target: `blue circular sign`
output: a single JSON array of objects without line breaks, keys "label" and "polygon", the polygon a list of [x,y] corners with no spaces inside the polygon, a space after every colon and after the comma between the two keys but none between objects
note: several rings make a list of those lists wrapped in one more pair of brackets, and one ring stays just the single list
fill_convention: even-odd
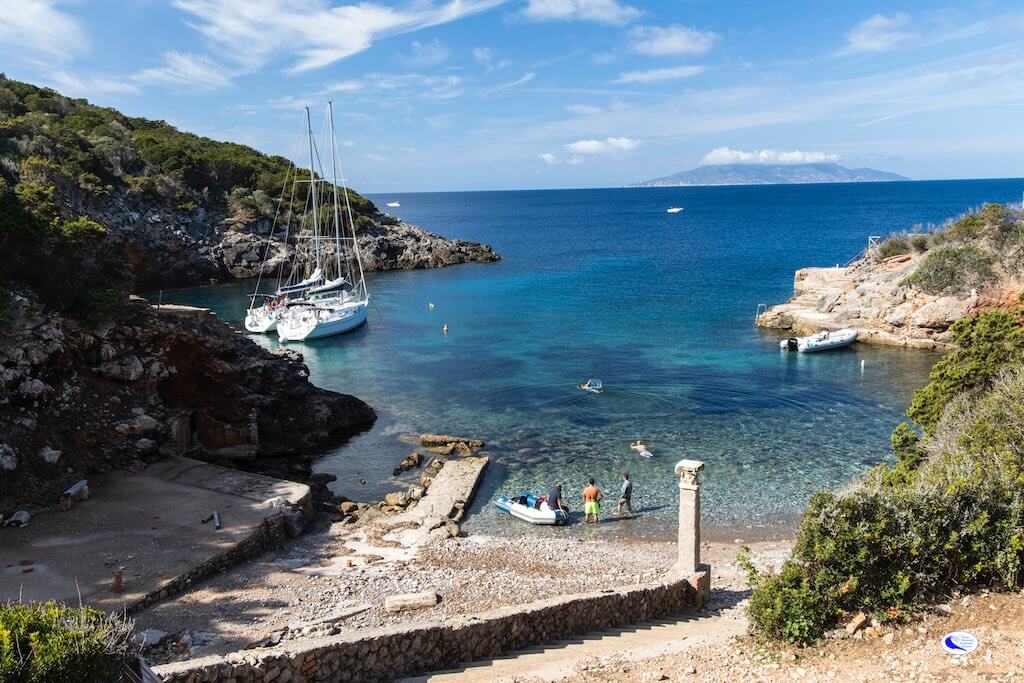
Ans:
[{"label": "blue circular sign", "polygon": [[966,655],[975,651],[979,644],[977,637],[970,633],[963,631],[956,631],[947,634],[942,638],[941,645],[944,651],[952,655]]}]

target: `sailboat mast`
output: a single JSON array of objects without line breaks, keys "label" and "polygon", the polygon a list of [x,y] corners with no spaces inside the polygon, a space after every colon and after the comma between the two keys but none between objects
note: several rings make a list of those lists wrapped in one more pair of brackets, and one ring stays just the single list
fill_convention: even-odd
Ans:
[{"label": "sailboat mast", "polygon": [[[346,212],[352,232],[352,247],[358,272],[358,285],[357,294],[362,294],[363,297],[367,297],[366,287],[354,220],[347,188],[347,183],[344,176],[344,169],[340,158],[335,155],[339,168],[340,166],[343,193]],[[334,140],[333,109],[333,102],[331,101],[329,105],[331,123],[332,141]],[[335,183],[335,195],[338,187]]]},{"label": "sailboat mast", "polygon": [[318,189],[314,169],[315,159],[309,107],[307,106],[305,110],[310,159],[310,181],[312,208],[312,217],[313,233],[312,237],[315,261],[316,267],[319,268],[321,259],[319,239],[318,216],[318,205],[317,201]]},{"label": "sailboat mast", "polygon": [[339,208],[337,186],[338,181],[337,174],[337,161],[336,138],[333,117],[333,101],[329,99],[328,104],[332,159],[333,214],[334,220],[334,236],[335,238],[334,247],[336,259],[337,277],[342,277],[341,258],[341,231],[339,225]]}]

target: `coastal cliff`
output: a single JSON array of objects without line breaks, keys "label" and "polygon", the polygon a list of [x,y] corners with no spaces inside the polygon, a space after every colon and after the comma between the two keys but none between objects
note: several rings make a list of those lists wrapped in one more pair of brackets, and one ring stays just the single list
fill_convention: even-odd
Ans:
[{"label": "coastal cliff", "polygon": [[[261,269],[274,270],[288,259],[302,235],[305,206],[291,161],[241,145],[217,141],[178,130],[162,121],[135,118],[45,89],[0,76],[0,189],[15,188],[24,204],[54,203],[61,218],[86,218],[105,230],[108,245],[122,247],[135,286],[140,289],[205,284],[212,280],[255,277]],[[439,267],[474,262],[492,262],[501,258],[487,245],[443,238],[382,212],[371,201],[349,189],[354,227],[369,270]],[[271,256],[264,267],[264,254]]]},{"label": "coastal cliff", "polygon": [[372,425],[375,411],[357,398],[317,388],[308,381],[309,372],[300,355],[291,351],[267,352],[204,309],[173,306],[155,307],[135,297],[94,324],[74,319],[52,310],[42,310],[33,298],[16,294],[8,305],[0,345],[0,513],[51,506],[65,487],[91,474],[112,469],[135,469],[172,454],[184,454],[210,461],[301,478],[309,476],[311,456]]},{"label": "coastal cliff", "polygon": [[991,204],[924,233],[891,235],[885,242],[868,250],[847,267],[805,268],[795,272],[793,297],[784,304],[773,306],[757,317],[757,326],[800,334],[844,328],[857,329],[859,341],[912,348],[943,349],[951,348],[950,327],[959,319],[990,309],[1011,309],[1018,305],[1024,285],[1024,224],[1017,209]]}]

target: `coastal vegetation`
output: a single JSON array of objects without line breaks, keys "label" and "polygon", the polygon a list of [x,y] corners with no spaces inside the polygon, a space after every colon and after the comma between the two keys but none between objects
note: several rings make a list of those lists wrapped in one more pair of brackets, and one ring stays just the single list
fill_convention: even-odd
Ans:
[{"label": "coastal vegetation", "polygon": [[1001,204],[989,203],[958,218],[922,232],[919,225],[915,232],[891,234],[879,247],[878,258],[885,259],[916,252],[927,254],[919,266],[900,283],[932,295],[951,295],[964,293],[998,281],[1004,275],[1014,277],[1024,274],[1024,223],[1019,212]]},{"label": "coastal vegetation", "polygon": [[49,602],[0,604],[0,681],[23,681],[27,683],[80,683],[121,680],[121,672],[134,658],[136,649],[132,640],[131,624],[87,607],[77,608]]},{"label": "coastal vegetation", "polygon": [[959,349],[934,364],[928,384],[916,393],[907,415],[914,423],[902,423],[892,435],[895,464],[878,466],[847,491],[815,494],[804,514],[791,558],[776,572],[758,572],[748,563],[753,590],[749,609],[754,631],[764,636],[798,643],[812,642],[846,615],[863,610],[882,622],[906,619],[921,603],[942,598],[960,586],[1011,588],[1020,584],[1024,559],[1024,309],[1011,311],[993,310],[956,322],[951,331]]},{"label": "coastal vegetation", "polygon": [[[136,279],[134,269],[145,266],[145,259],[132,254],[138,247],[118,228],[155,209],[166,214],[190,214],[207,223],[219,222],[222,215],[230,225],[250,227],[278,216],[278,228],[298,229],[306,193],[288,192],[294,180],[292,163],[283,157],[266,155],[243,145],[217,141],[177,130],[165,122],[132,117],[42,88],[0,76],[0,244],[7,266],[0,274],[0,287],[34,291],[43,306],[74,317],[98,318],[124,299]],[[349,193],[357,231],[370,224],[378,209],[355,191]],[[180,240],[173,222],[157,222],[149,241]],[[323,219],[332,220],[330,202],[324,202]],[[324,199],[332,188],[323,184]]]}]

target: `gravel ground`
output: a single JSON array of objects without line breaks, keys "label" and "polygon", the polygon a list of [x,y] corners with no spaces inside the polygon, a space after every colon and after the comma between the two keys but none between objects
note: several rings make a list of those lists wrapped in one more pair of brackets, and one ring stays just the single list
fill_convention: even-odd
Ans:
[{"label": "gravel ground", "polygon": [[[813,648],[793,650],[780,647],[766,647],[748,636],[713,641],[673,655],[637,660],[624,651],[580,662],[570,676],[559,679],[568,683],[653,681],[694,681],[730,683],[737,681],[836,681],[846,683],[876,681],[1024,681],[1021,644],[1024,637],[1024,593],[975,595],[959,599],[923,615],[917,621],[893,628],[882,626],[868,636],[863,631],[852,637],[839,629]],[[955,657],[945,654],[939,645],[942,635],[954,630],[968,630],[980,639],[979,649],[969,656]],[[522,676],[521,683],[541,679]]]},{"label": "gravel ground", "polygon": [[[526,535],[517,539],[477,535],[432,542],[420,548],[412,561],[385,559],[323,577],[302,572],[326,564],[330,558],[352,552],[342,545],[338,524],[332,529],[313,532],[282,548],[276,555],[236,567],[205,582],[184,595],[136,614],[137,628],[162,631],[173,636],[148,652],[148,659],[157,663],[241,649],[268,638],[281,639],[342,633],[356,629],[425,620],[443,620],[522,602],[526,595],[530,600],[657,580],[676,560],[675,542],[581,539],[537,539]],[[393,594],[435,590],[442,598],[436,607],[392,615],[383,610],[384,599]],[[706,559],[716,565],[735,555],[737,544],[705,544]],[[735,572],[724,572],[716,566],[716,586],[733,596],[742,582]],[[770,544],[783,549],[786,544]]]}]

